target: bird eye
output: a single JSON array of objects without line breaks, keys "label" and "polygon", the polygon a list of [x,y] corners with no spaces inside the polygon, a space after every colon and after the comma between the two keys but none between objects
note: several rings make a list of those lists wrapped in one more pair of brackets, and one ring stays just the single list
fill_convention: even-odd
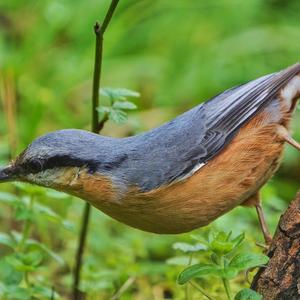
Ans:
[{"label": "bird eye", "polygon": [[29,164],[26,164],[26,168],[28,172],[33,173],[37,173],[41,171],[42,171],[42,165],[41,161],[37,160],[32,160],[27,163]]}]

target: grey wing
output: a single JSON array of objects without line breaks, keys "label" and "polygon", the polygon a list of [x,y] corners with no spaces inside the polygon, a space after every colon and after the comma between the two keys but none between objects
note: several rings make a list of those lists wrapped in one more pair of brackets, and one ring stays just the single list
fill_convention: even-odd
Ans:
[{"label": "grey wing", "polygon": [[148,191],[184,178],[192,174],[196,167],[206,163],[219,153],[233,138],[240,128],[276,97],[281,88],[300,71],[300,63],[283,71],[265,76],[235,88],[228,90],[221,94],[183,114],[160,127],[141,135],[125,140],[128,158],[119,169],[119,175],[134,185],[138,186],[142,191]]}]

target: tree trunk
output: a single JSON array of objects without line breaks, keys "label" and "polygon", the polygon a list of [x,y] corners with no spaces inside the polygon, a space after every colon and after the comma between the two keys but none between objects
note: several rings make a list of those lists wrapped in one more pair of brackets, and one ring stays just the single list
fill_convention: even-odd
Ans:
[{"label": "tree trunk", "polygon": [[300,300],[300,191],[299,191],[294,201],[292,201],[285,213],[281,217],[270,248],[267,255],[269,256],[270,260],[266,267],[260,268],[258,272],[255,276],[252,282],[251,288],[262,294],[264,300]]}]

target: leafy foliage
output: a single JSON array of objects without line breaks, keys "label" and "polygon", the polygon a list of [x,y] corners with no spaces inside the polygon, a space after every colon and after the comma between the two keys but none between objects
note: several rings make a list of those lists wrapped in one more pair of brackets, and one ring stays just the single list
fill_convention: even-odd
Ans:
[{"label": "leafy foliage", "polygon": [[[240,271],[264,265],[268,262],[268,256],[261,254],[238,252],[240,246],[244,240],[244,234],[241,234],[231,239],[232,231],[227,234],[223,231],[217,232],[212,231],[206,243],[207,247],[208,248],[202,247],[201,250],[205,249],[210,255],[210,263],[200,263],[191,265],[181,272],[178,278],[178,284],[185,284],[191,280],[198,278],[209,277],[214,277],[222,280],[229,300],[231,299],[228,280],[236,277]],[[255,297],[247,290],[245,290],[236,295],[237,299],[245,299],[243,297]],[[188,244],[185,244],[184,250],[188,249]],[[190,249],[195,249],[195,246],[190,246]]]},{"label": "leafy foliage", "polygon": [[100,122],[108,119],[118,124],[123,124],[127,121],[128,117],[127,112],[129,110],[134,110],[138,108],[134,103],[127,100],[127,97],[138,97],[141,95],[137,92],[128,89],[122,88],[104,88],[100,90],[101,94],[109,98],[110,102],[110,106],[101,106],[97,109],[99,113],[100,117]]},{"label": "leafy foliage", "polygon": [[64,219],[57,214],[48,207],[37,202],[39,197],[46,191],[42,189],[28,185],[16,184],[20,191],[25,193],[18,197],[9,193],[1,192],[0,197],[0,201],[10,206],[14,211],[15,219],[22,223],[22,230],[20,232],[13,230],[9,233],[0,233],[0,244],[4,245],[10,248],[10,252],[0,260],[0,268],[1,272],[0,279],[1,280],[0,291],[1,299],[50,299],[54,297],[58,299],[59,295],[48,286],[42,278],[31,282],[30,277],[35,273],[41,269],[45,256],[55,260],[61,267],[65,265],[64,260],[57,254],[49,249],[46,245],[39,241],[29,238],[30,232],[33,226],[38,223],[38,219],[42,217],[49,217],[47,220],[64,224]]},{"label": "leafy foliage", "polygon": [[181,250],[181,251],[186,253],[191,252],[198,252],[200,250],[206,250],[207,248],[206,246],[200,243],[198,243],[194,245],[192,245],[188,243],[180,242],[178,242],[173,244],[173,249],[177,250]]},{"label": "leafy foliage", "polygon": [[242,289],[235,297],[234,300],[262,300],[262,296],[256,292],[250,289],[244,288],[246,289]]}]

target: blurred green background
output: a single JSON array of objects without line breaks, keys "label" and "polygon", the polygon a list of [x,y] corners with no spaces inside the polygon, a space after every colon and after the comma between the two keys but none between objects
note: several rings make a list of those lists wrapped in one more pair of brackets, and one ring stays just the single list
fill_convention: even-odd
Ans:
[{"label": "blurred green background", "polygon": [[[211,1],[197,0],[121,0],[105,37],[102,86],[124,87],[139,91],[142,97],[134,100],[140,110],[131,114],[128,123],[122,127],[108,123],[102,134],[121,136],[137,133],[159,125],[182,112],[226,89],[265,74],[279,70],[300,60],[300,2],[296,0],[215,0]],[[93,23],[102,19],[110,1],[98,0],[45,0],[41,1],[1,0],[0,5],[0,160],[2,165],[13,157],[38,135],[61,128],[90,128],[91,94],[94,53]],[[190,234],[171,236],[161,236],[142,232],[118,223],[97,211],[93,211],[84,268],[84,285],[82,289],[88,292],[89,299],[109,299],[128,278],[133,278],[132,283],[121,299],[184,299],[184,289],[176,284],[176,277],[182,267],[167,264],[166,260],[178,254],[172,247],[173,242],[190,240]],[[69,299],[70,283],[79,226],[79,218],[83,205],[82,200],[53,196],[45,191],[39,201],[48,205],[63,218],[74,224],[73,230],[66,230],[58,224],[52,223],[41,217],[32,233],[65,259],[66,265],[62,268],[50,260],[39,275],[58,291],[63,299]],[[286,147],[284,161],[278,173],[263,190],[264,204],[269,224],[274,231],[280,215],[297,191],[300,174],[300,156],[294,148]],[[247,208],[236,208],[230,213],[216,221],[211,226],[238,233],[245,231],[247,239],[247,247],[258,251],[254,241],[262,241],[254,210]],[[0,203],[1,232],[6,232],[21,226],[14,220],[10,207]],[[213,281],[202,281],[206,287],[222,299],[223,288]],[[297,111],[293,123],[294,137],[300,141],[300,115]],[[236,290],[247,285],[242,277],[235,281]],[[1,185],[1,190],[13,192],[12,184]],[[0,255],[5,255],[10,249],[0,246]],[[196,231],[200,235],[210,228]]]}]

